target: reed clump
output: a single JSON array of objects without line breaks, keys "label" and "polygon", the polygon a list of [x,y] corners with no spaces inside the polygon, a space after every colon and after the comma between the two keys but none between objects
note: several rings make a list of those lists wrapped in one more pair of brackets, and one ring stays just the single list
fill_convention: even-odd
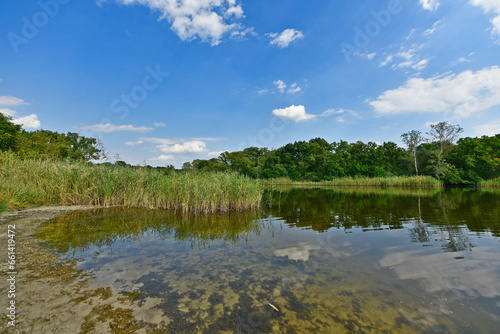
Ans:
[{"label": "reed clump", "polygon": [[345,177],[333,179],[334,180],[316,182],[300,181],[293,181],[288,178],[279,178],[266,181],[265,184],[277,186],[278,185],[307,186],[354,186],[358,187],[362,186],[373,187],[412,187],[435,188],[443,186],[443,182],[431,176],[393,176],[391,177]]},{"label": "reed clump", "polygon": [[244,176],[227,173],[175,173],[167,174],[158,170],[138,167],[134,168],[111,165],[98,165],[82,162],[32,159],[21,159],[9,152],[0,152],[0,202],[9,203],[9,207],[23,207],[45,205],[86,205],[140,207],[151,209],[172,209],[184,212],[211,212],[252,209],[260,205],[263,191],[259,183]]},{"label": "reed clump", "polygon": [[500,187],[500,177],[498,177],[493,179],[480,181],[478,184],[479,187]]}]

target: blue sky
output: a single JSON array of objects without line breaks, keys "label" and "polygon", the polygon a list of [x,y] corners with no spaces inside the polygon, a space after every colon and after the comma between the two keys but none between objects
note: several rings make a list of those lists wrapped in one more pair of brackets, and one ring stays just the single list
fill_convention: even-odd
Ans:
[{"label": "blue sky", "polygon": [[131,164],[176,165],[198,158],[216,157],[223,150],[233,151],[252,146],[275,148],[294,141],[322,137],[330,141],[400,141],[400,134],[415,129],[425,133],[432,122],[445,121],[463,126],[465,136],[495,135],[500,130],[500,0],[439,0],[339,1],[211,0],[42,0],[38,1],[3,1],[0,5],[0,112],[11,116],[28,130],[40,128],[61,132],[76,132],[101,139],[112,160],[117,156]]}]

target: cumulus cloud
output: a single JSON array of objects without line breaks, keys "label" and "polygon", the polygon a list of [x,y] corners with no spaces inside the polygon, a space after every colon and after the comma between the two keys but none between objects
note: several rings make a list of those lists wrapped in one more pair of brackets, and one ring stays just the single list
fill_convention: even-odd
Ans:
[{"label": "cumulus cloud", "polygon": [[292,106],[282,109],[277,109],[273,110],[272,114],[277,117],[285,119],[291,120],[298,123],[298,122],[310,120],[315,118],[318,117],[317,115],[307,114],[303,105],[299,105],[299,106],[292,105]]},{"label": "cumulus cloud", "polygon": [[207,151],[206,147],[206,143],[205,143],[201,141],[196,140],[192,141],[188,141],[181,143],[183,144],[167,145],[159,145],[158,147],[162,152],[167,153],[175,153],[173,154],[182,153],[202,153]]},{"label": "cumulus cloud", "polygon": [[496,121],[485,124],[480,125],[473,127],[473,128],[478,135],[482,136],[484,135],[489,136],[493,136],[497,134],[500,134],[500,118]]},{"label": "cumulus cloud", "polygon": [[7,116],[13,117],[15,116],[17,112],[11,109],[6,108],[2,108],[1,110],[0,108],[0,113],[1,113]]},{"label": "cumulus cloud", "polygon": [[[481,7],[486,14],[491,13],[495,15],[491,20],[492,26],[491,33],[496,36],[500,37],[500,1],[496,0],[470,0],[470,3],[475,6]],[[500,38],[498,42],[500,43]]]},{"label": "cumulus cloud", "polygon": [[378,114],[394,114],[408,112],[438,112],[451,111],[455,116],[466,117],[478,112],[500,104],[500,67],[495,66],[474,72],[470,71],[465,71],[457,75],[453,74],[428,78],[409,78],[404,85],[395,89],[386,91],[376,99],[368,102]]},{"label": "cumulus cloud", "polygon": [[[1,108],[0,113],[13,118],[12,123],[20,125],[26,129],[36,129],[40,128],[41,124],[36,114],[32,114],[27,116],[17,117],[16,119],[17,111],[7,108]],[[0,96],[0,107],[6,107],[24,105],[30,104],[21,99],[13,96]]]},{"label": "cumulus cloud", "polygon": [[41,124],[36,114],[30,114],[32,115],[15,118],[11,121],[15,124],[22,125],[24,129],[25,128],[29,128],[36,129],[40,128]]},{"label": "cumulus cloud", "polygon": [[419,0],[419,2],[425,10],[435,11],[439,6],[440,5],[438,0]]},{"label": "cumulus cloud", "polygon": [[214,157],[216,158],[220,156],[220,154],[224,153],[226,151],[216,151],[212,152],[209,152],[208,155],[210,157]]},{"label": "cumulus cloud", "polygon": [[166,162],[174,159],[174,156],[172,155],[161,155],[155,158],[150,159],[151,161]]},{"label": "cumulus cloud", "polygon": [[235,0],[191,0],[187,1],[171,0],[114,0],[119,3],[126,5],[142,5],[161,13],[160,20],[164,19],[171,23],[171,28],[179,37],[182,41],[190,41],[198,38],[204,42],[208,42],[214,45],[219,44],[226,33],[233,31],[244,31],[245,29],[238,23],[233,21],[243,18],[244,14],[241,5],[237,4]]},{"label": "cumulus cloud", "polygon": [[[335,114],[348,114],[362,120],[362,117],[354,111],[342,109],[329,109],[318,115],[316,114],[308,114],[302,104],[297,106],[293,105],[283,109],[277,109],[273,110],[272,114],[276,117],[293,121],[297,123],[314,119],[321,117],[328,117]],[[345,121],[344,116],[337,117],[337,121],[341,122]]]},{"label": "cumulus cloud", "polygon": [[110,123],[106,123],[104,124],[98,124],[86,126],[82,127],[83,130],[87,130],[103,132],[103,133],[124,132],[147,132],[153,130],[153,128],[142,126],[136,127],[132,125],[115,125]]},{"label": "cumulus cloud", "polygon": [[165,123],[161,122],[155,122],[152,124],[156,127],[165,127],[166,125]]},{"label": "cumulus cloud", "polygon": [[294,29],[287,29],[280,33],[272,33],[266,34],[272,39],[270,42],[271,45],[275,45],[278,47],[283,48],[287,48],[293,41],[304,38],[302,31],[298,31]]}]

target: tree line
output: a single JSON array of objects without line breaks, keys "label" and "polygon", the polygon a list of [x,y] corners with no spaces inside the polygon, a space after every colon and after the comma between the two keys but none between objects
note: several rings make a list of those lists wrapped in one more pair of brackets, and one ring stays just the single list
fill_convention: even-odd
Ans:
[{"label": "tree line", "polygon": [[0,112],[0,151],[11,151],[22,158],[42,158],[65,159],[90,161],[91,160],[98,160],[105,157],[104,150],[100,142],[96,139],[82,136],[77,133],[69,132],[65,134],[47,130],[39,130],[30,132],[25,130],[19,125],[12,123],[12,118],[4,115]]},{"label": "tree line", "polygon": [[425,138],[420,131],[413,130],[401,135],[402,140],[406,145],[405,149],[390,141],[379,144],[372,142],[365,143],[360,141],[351,144],[344,140],[330,143],[322,138],[315,138],[308,141],[297,141],[276,149],[249,147],[242,151],[222,153],[219,157],[206,160],[199,159],[183,164],[183,170],[210,171],[232,171],[256,178],[268,178],[287,177],[295,181],[320,181],[343,177],[378,177],[424,175],[434,176],[448,184],[473,184],[500,176],[500,134],[478,138],[458,138],[463,130],[460,126],[442,122],[433,125]]},{"label": "tree line", "polygon": [[[426,138],[420,131],[412,130],[400,136],[407,147],[403,148],[391,141],[380,144],[372,142],[365,143],[360,141],[351,144],[344,140],[330,143],[322,138],[315,138],[308,141],[297,141],[276,149],[250,147],[241,151],[221,153],[219,157],[206,160],[200,159],[184,163],[181,171],[214,172],[234,172],[254,178],[265,179],[283,177],[287,177],[295,181],[320,181],[343,177],[385,177],[396,176],[429,175],[450,184],[475,184],[481,181],[500,177],[500,134],[478,138],[458,138],[463,130],[460,126],[443,122],[432,124]],[[76,133],[69,132],[65,134],[46,130],[26,131],[19,125],[13,124],[11,118],[0,113],[0,151],[12,151],[22,158],[44,158],[81,160],[85,161],[98,160],[106,157],[103,147],[97,139],[81,136]],[[156,167],[168,173],[175,171],[174,166]],[[113,164],[122,167],[134,167],[122,161],[117,161]]]}]

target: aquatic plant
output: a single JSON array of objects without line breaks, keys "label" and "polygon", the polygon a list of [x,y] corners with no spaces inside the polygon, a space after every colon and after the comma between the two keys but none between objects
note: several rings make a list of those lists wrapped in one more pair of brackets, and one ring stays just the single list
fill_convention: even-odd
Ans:
[{"label": "aquatic plant", "polygon": [[293,181],[288,178],[279,178],[267,180],[264,184],[273,186],[282,185],[302,186],[306,185],[321,186],[364,186],[399,187],[443,187],[443,182],[431,176],[393,176],[391,177],[348,177],[336,178],[332,180],[319,182],[297,181]]},{"label": "aquatic plant", "polygon": [[91,205],[154,208],[179,210],[185,212],[210,212],[251,209],[260,206],[262,194],[261,186],[257,181],[232,173],[168,173],[148,168],[130,168],[113,165],[98,165],[82,162],[33,159],[21,159],[9,152],[0,152],[0,200],[8,201],[14,207],[21,207],[41,205]]}]

